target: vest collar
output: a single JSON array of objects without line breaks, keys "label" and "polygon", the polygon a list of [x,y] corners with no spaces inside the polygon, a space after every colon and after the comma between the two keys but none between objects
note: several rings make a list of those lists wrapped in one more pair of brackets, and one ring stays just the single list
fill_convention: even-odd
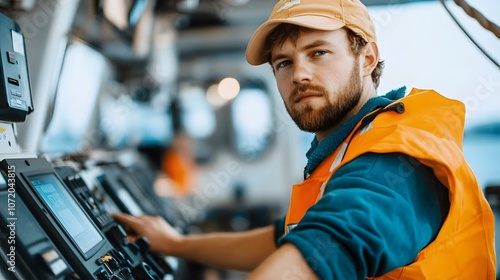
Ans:
[{"label": "vest collar", "polygon": [[322,141],[319,143],[315,137],[311,143],[311,147],[306,154],[308,161],[304,169],[304,179],[308,177],[328,155],[335,151],[338,147],[350,133],[354,128],[358,122],[368,114],[378,108],[386,106],[404,96],[406,92],[406,87],[402,87],[392,91],[383,96],[380,96],[372,98],[365,103],[359,112],[348,120],[337,130],[333,132]]}]

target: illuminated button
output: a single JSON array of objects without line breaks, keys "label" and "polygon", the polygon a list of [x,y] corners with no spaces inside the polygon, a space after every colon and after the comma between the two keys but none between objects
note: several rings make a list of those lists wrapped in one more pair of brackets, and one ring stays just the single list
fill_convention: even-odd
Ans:
[{"label": "illuminated button", "polygon": [[12,89],[11,90],[11,95],[19,97],[22,97],[22,93],[16,90]]},{"label": "illuminated button", "polygon": [[8,52],[7,50],[7,54],[8,62],[12,64],[16,64],[17,62],[15,58],[15,54],[11,52]]},{"label": "illuminated button", "polygon": [[103,262],[109,262],[113,260],[113,257],[108,255],[104,256],[100,258]]}]

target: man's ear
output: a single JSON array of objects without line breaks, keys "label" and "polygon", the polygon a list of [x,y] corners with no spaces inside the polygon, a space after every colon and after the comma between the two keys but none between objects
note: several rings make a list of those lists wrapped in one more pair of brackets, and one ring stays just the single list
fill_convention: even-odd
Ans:
[{"label": "man's ear", "polygon": [[379,61],[379,51],[376,42],[368,42],[363,48],[361,53],[361,57],[362,65],[361,64],[362,69],[361,72],[363,77],[368,76],[370,76],[373,71],[377,65]]}]

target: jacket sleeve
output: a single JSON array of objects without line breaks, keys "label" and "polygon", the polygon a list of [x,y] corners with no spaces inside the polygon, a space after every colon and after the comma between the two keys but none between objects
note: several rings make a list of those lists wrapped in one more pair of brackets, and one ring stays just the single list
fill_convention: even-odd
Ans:
[{"label": "jacket sleeve", "polygon": [[273,221],[274,229],[274,240],[276,245],[280,244],[279,243],[279,239],[283,236],[284,232],[284,227],[286,215],[282,217],[278,218]]},{"label": "jacket sleeve", "polygon": [[308,210],[299,224],[289,233],[278,240],[278,245],[289,242],[296,246],[314,272],[322,279],[363,279],[368,276],[379,276],[397,268],[411,263],[420,251],[435,238],[445,218],[449,208],[447,197],[448,191],[437,179],[431,170],[414,159],[402,154],[377,154],[369,153],[361,156],[340,168],[332,177],[328,184],[324,197]]}]

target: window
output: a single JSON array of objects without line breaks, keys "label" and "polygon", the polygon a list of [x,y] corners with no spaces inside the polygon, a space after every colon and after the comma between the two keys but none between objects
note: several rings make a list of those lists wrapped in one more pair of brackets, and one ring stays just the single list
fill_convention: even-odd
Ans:
[{"label": "window", "polygon": [[230,109],[231,111],[232,126],[231,141],[233,147],[237,154],[242,156],[248,159],[252,159],[262,153],[267,148],[271,141],[273,134],[273,121],[271,100],[267,92],[263,86],[253,84],[243,87],[237,97],[232,101]]}]

